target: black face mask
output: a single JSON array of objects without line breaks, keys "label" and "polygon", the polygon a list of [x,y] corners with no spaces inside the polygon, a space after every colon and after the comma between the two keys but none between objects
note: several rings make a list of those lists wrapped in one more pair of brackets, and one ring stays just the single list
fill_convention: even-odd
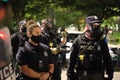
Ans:
[{"label": "black face mask", "polygon": [[39,43],[41,40],[41,35],[37,36],[32,35],[31,40],[36,43]]},{"label": "black face mask", "polygon": [[97,28],[92,28],[92,31],[93,33],[100,32],[100,27],[95,27]]},{"label": "black face mask", "polygon": [[21,30],[23,33],[26,33],[27,30],[26,27],[22,27]]},{"label": "black face mask", "polygon": [[100,26],[95,27],[97,28],[92,28],[91,32],[91,36],[96,39],[101,38],[102,32],[100,28]]}]

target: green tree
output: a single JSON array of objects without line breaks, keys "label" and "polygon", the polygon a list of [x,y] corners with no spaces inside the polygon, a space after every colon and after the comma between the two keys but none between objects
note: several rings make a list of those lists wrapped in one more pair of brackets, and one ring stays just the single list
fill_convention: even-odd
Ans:
[{"label": "green tree", "polygon": [[83,20],[81,24],[81,20],[86,17],[84,16],[91,15],[98,15],[101,19],[105,20],[108,19],[113,16],[118,16],[120,13],[120,0],[21,0],[13,0],[12,2],[14,14],[14,19],[15,23],[19,23],[17,22],[23,19],[27,19],[31,18],[39,21],[44,18],[51,17],[51,18],[57,20],[55,21],[58,26],[67,26],[71,24],[75,24],[76,25],[80,28],[80,25],[84,23]]},{"label": "green tree", "polygon": [[120,5],[120,0],[63,0],[65,1],[59,0],[63,2],[58,5],[61,5],[63,7],[69,7],[69,9],[74,10],[79,10],[85,14],[88,15],[94,14],[100,16],[102,18],[106,18],[104,19],[114,16],[118,16],[120,13],[120,7],[119,3]]}]

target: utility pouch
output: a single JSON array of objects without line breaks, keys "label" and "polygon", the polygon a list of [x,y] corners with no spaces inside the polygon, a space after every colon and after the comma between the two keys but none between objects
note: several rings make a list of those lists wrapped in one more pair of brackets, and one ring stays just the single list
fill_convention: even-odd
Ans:
[{"label": "utility pouch", "polygon": [[38,64],[40,69],[41,68],[43,67],[43,61],[40,60]]},{"label": "utility pouch", "polygon": [[82,54],[80,55],[79,56],[79,60],[83,61],[84,59],[84,55]]},{"label": "utility pouch", "polygon": [[89,60],[85,54],[84,56],[84,60],[81,61],[81,62],[83,66],[86,70],[90,69],[91,65]]}]

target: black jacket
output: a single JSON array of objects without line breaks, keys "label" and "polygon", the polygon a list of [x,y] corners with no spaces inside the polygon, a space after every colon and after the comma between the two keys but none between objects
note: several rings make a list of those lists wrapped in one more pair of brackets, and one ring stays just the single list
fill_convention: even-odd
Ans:
[{"label": "black jacket", "polygon": [[[53,60],[50,49],[49,48],[49,47],[41,43],[37,46],[35,46],[31,44],[28,42],[27,43],[26,41],[25,46],[19,48],[18,52],[16,56],[16,60],[18,61],[18,65],[22,66],[23,65],[29,65],[27,66],[37,72],[48,72],[49,70],[49,64],[53,64]],[[29,77],[25,75],[21,72],[22,75],[20,76],[28,80],[37,80],[39,79],[34,79]]]},{"label": "black jacket", "polygon": [[[108,47],[106,42],[104,41],[106,40],[89,40],[88,37],[87,39],[83,33],[82,35],[78,36],[74,41],[72,47],[70,58],[69,66],[68,67],[67,76],[70,77],[68,76],[73,76],[74,71],[75,69],[77,73],[78,71],[78,73],[82,71],[87,70],[88,73],[102,73],[103,67],[102,59],[103,60],[104,64],[106,67],[107,73],[108,71],[108,76],[109,76],[113,77],[113,72],[112,61],[110,56]],[[91,42],[93,43],[90,45],[97,43],[99,43],[100,47],[101,48],[99,52],[100,52],[101,56],[101,57],[99,60],[98,58],[96,59],[100,62],[93,62],[96,63],[92,65],[91,68],[87,69],[83,66],[82,61],[79,61],[78,58],[80,53],[82,52],[79,52],[83,50],[80,50],[81,46],[81,44],[84,49],[85,47],[83,46],[88,46],[86,45],[90,43]],[[97,50],[93,51],[95,50],[88,50],[86,52],[88,51],[88,53],[92,52],[92,53],[96,52],[94,53],[99,53],[95,51]],[[100,60],[101,58],[101,62]]]},{"label": "black jacket", "polygon": [[27,42],[28,38],[25,34],[24,36],[22,32],[17,32],[15,33],[11,36],[11,42],[13,55],[15,58],[15,56],[17,53],[19,46],[23,46],[26,40]]}]

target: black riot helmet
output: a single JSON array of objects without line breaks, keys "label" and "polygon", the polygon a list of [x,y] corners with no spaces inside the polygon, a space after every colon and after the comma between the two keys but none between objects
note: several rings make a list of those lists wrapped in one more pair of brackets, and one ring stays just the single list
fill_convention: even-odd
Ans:
[{"label": "black riot helmet", "polygon": [[96,16],[88,16],[86,19],[86,24],[89,24],[90,28],[89,30],[90,30],[91,35],[93,38],[97,38],[97,39],[101,37],[102,35],[101,26],[102,20],[98,19],[98,17]]},{"label": "black riot helmet", "polygon": [[23,20],[19,22],[20,31],[24,33],[26,33],[26,29],[27,30],[25,26],[26,22],[27,21]]}]

